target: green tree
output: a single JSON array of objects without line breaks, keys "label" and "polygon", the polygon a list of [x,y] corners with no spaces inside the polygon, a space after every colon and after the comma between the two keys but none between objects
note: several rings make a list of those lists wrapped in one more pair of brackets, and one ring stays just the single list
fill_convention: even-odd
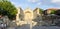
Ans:
[{"label": "green tree", "polygon": [[42,14],[43,14],[43,9],[39,8],[39,13]]},{"label": "green tree", "polygon": [[5,15],[6,15],[11,19],[15,17],[17,13],[17,9],[15,7],[10,1],[6,0],[1,0],[0,3],[0,14]]},{"label": "green tree", "polygon": [[57,12],[55,10],[51,10],[51,13],[49,14],[55,14]]}]

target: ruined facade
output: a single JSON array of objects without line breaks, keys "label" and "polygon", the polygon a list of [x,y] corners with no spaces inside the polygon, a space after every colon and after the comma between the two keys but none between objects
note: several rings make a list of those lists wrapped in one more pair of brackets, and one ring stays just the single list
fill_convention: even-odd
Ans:
[{"label": "ruined facade", "polygon": [[39,9],[32,10],[29,8],[28,8],[24,10],[20,9],[22,8],[17,8],[18,12],[16,17],[16,21],[17,25],[29,24],[31,24],[33,26],[37,24],[38,23],[31,20],[35,19],[39,14],[40,16],[39,12]]}]

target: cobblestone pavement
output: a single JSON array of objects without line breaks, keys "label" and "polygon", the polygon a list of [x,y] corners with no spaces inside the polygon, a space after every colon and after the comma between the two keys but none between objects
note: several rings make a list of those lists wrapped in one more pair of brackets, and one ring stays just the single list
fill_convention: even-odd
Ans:
[{"label": "cobblestone pavement", "polygon": [[[36,26],[31,29],[59,29],[60,29],[60,27],[54,26],[46,26],[48,27],[44,26],[38,26],[40,27]],[[28,26],[23,26],[21,27],[9,27],[6,29],[30,29]]]},{"label": "cobblestone pavement", "polygon": [[60,27],[56,26],[36,26],[31,29],[60,29]]}]

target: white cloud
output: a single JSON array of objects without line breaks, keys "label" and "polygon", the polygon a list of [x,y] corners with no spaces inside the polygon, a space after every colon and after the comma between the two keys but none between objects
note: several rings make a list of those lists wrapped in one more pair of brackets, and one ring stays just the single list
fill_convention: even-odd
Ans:
[{"label": "white cloud", "polygon": [[12,2],[10,3],[14,4],[16,3]]},{"label": "white cloud", "polygon": [[39,7],[41,4],[40,0],[29,0],[27,1],[38,5]]},{"label": "white cloud", "polygon": [[28,0],[29,2],[33,2],[34,3],[40,1],[38,0]]},{"label": "white cloud", "polygon": [[58,6],[60,6],[60,0],[51,0],[52,3]]},{"label": "white cloud", "polygon": [[39,3],[36,4],[40,6],[41,4],[41,3],[40,1]]},{"label": "white cloud", "polygon": [[52,3],[60,3],[60,0],[51,0]]}]

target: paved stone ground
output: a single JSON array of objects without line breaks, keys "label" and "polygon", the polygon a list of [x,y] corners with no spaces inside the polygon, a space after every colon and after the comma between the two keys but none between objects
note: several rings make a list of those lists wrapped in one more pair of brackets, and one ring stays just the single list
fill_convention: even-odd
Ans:
[{"label": "paved stone ground", "polygon": [[60,29],[60,27],[54,26],[36,26],[31,29]]},{"label": "paved stone ground", "polygon": [[[54,26],[36,26],[31,29],[60,29],[60,27]],[[20,27],[10,27],[6,29],[30,29],[29,26],[24,26]]]},{"label": "paved stone ground", "polygon": [[17,29],[30,29],[30,25],[28,24],[26,25],[24,25],[20,27],[15,28]]},{"label": "paved stone ground", "polygon": [[17,29],[14,27],[9,27],[6,29]]}]

